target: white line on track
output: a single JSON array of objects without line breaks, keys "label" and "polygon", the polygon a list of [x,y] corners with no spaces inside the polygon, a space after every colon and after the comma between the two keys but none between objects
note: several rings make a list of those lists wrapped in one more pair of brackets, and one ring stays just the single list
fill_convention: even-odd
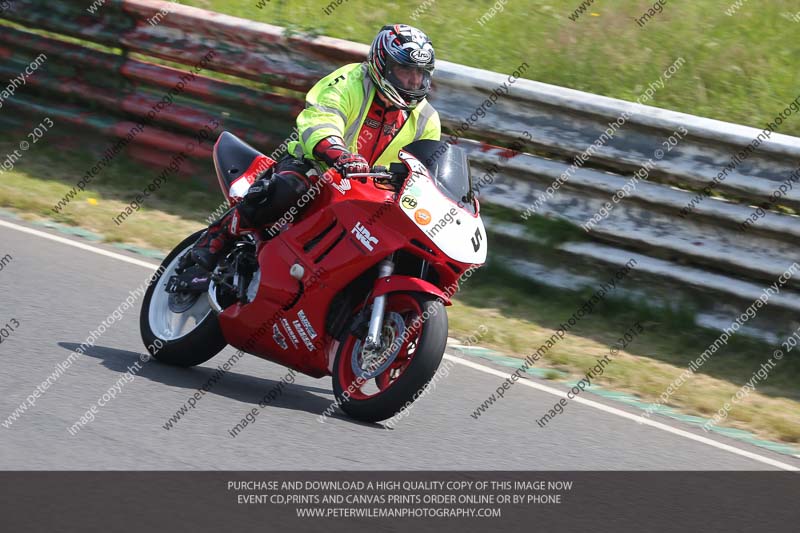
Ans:
[{"label": "white line on track", "polygon": [[[662,423],[616,408],[591,400],[580,397],[575,397],[570,400],[644,425],[652,427],[698,442],[745,457],[788,471],[800,471],[800,469],[792,465],[779,461],[748,451]],[[506,379],[511,374],[454,356],[446,354],[447,359],[474,369]],[[520,379],[516,382],[541,391],[560,397],[567,398],[567,391],[561,390],[529,380]]]},{"label": "white line on track", "polygon": [[13,223],[0,219],[0,226],[8,228],[47,239],[94,253],[143,267],[157,269],[159,265],[151,263],[83,243],[73,240]]},{"label": "white line on track", "polygon": [[[792,465],[683,430],[591,400],[576,396],[572,401],[597,409],[604,412],[664,431],[741,456],[787,471],[800,471],[800,469]],[[0,226],[47,239],[87,251],[150,269],[157,269],[158,265],[126,256],[73,240],[23,226],[0,219]],[[446,353],[445,358],[473,369],[505,379],[511,374],[476,363]],[[566,391],[561,390],[526,379],[520,379],[519,383],[546,393],[561,397],[566,397]]]}]

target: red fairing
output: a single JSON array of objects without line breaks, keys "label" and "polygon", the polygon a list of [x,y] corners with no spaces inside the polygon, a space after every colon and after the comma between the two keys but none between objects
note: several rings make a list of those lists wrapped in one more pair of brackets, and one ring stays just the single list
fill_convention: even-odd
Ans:
[{"label": "red fairing", "polygon": [[[444,255],[401,209],[397,193],[375,187],[370,180],[366,183],[341,177],[334,169],[330,169],[316,182],[315,192],[301,214],[276,236],[258,244],[258,258],[261,274],[257,292],[253,301],[244,305],[236,303],[226,308],[219,316],[220,327],[228,343],[247,352],[315,377],[331,375],[331,356],[339,342],[326,331],[329,312],[336,297],[345,291],[351,282],[394,252],[405,251],[429,262],[430,269],[437,271],[439,281],[436,285],[424,280],[402,275],[393,275],[378,280],[370,297],[394,292],[425,292],[440,298],[445,305],[450,304],[450,297],[457,287],[460,274],[472,265],[456,262]],[[299,280],[289,274],[294,264],[295,276],[303,269]]]}]

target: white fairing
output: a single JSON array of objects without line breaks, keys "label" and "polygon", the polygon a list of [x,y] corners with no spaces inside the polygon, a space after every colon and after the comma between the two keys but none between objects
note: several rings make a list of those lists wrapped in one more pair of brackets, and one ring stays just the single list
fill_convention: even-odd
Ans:
[{"label": "white fairing", "polygon": [[[409,153],[401,150],[400,157],[409,167],[412,173],[400,197],[401,209],[417,226],[444,254],[458,262],[473,264],[484,264],[487,256],[487,243],[485,227],[480,217],[474,216],[459,206],[440,191],[428,175],[427,170],[422,163]],[[426,211],[430,216],[430,220],[424,224]],[[410,196],[413,201],[404,201],[405,196]]]}]

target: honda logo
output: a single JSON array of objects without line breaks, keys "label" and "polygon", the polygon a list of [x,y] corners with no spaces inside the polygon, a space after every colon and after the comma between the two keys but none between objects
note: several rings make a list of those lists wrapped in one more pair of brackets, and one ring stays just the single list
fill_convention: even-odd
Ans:
[{"label": "honda logo", "polygon": [[358,240],[364,245],[364,247],[370,251],[373,251],[374,247],[373,244],[378,244],[379,240],[375,237],[372,236],[370,231],[359,222],[357,223],[350,233],[355,235]]}]

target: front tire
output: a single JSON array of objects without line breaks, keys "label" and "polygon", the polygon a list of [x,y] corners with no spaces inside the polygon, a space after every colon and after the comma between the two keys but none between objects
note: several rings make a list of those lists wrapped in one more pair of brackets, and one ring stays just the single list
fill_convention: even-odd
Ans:
[{"label": "front tire", "polygon": [[[351,417],[364,422],[377,422],[391,417],[397,413],[408,403],[412,402],[434,375],[441,361],[446,347],[448,332],[447,314],[442,303],[432,296],[424,293],[389,293],[387,298],[382,339],[391,341],[383,353],[389,362],[377,365],[370,371],[363,370],[364,353],[363,341],[351,333],[341,342],[334,362],[333,387],[338,405]],[[391,346],[399,346],[396,351]]]},{"label": "front tire", "polygon": [[197,295],[193,303],[187,297],[182,305],[188,309],[181,312],[174,312],[170,307],[175,305],[175,299],[170,303],[170,296],[164,289],[168,280],[174,273],[180,258],[195,244],[205,229],[190,236],[180,243],[164,260],[149,285],[145,295],[140,313],[140,331],[142,339],[149,353],[160,362],[181,367],[191,367],[209,360],[222,350],[227,344],[222,334],[216,314],[212,310],[205,293]]}]

